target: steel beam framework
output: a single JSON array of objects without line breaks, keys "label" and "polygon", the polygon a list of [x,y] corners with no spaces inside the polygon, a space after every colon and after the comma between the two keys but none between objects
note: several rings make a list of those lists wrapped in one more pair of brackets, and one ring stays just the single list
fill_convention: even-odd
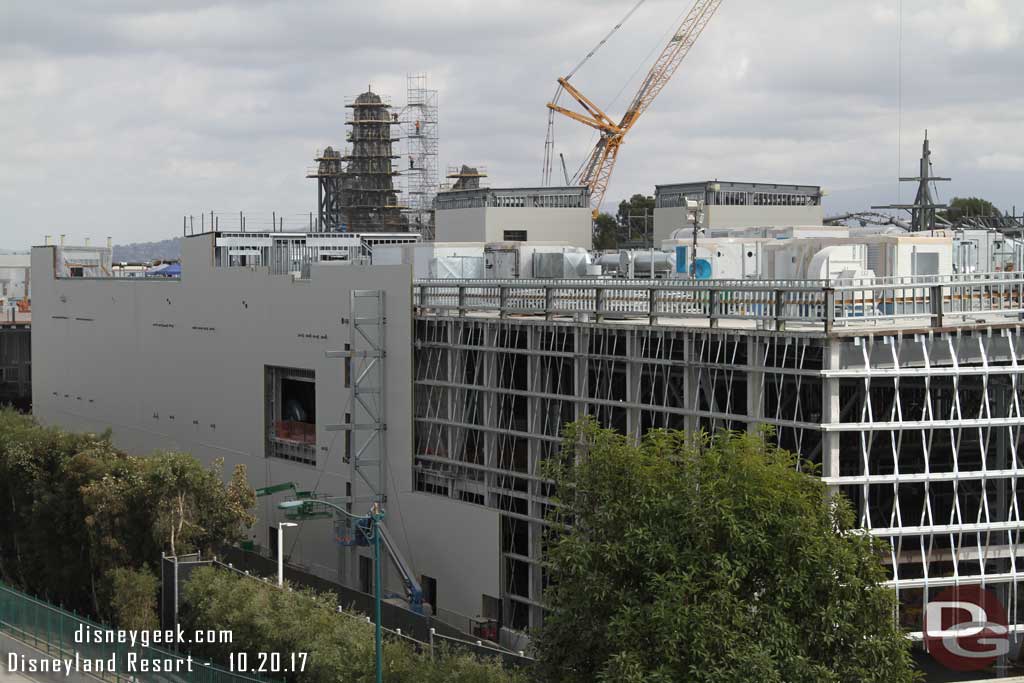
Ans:
[{"label": "steel beam framework", "polygon": [[539,464],[559,450],[562,425],[586,415],[635,438],[655,427],[702,430],[773,428],[777,442],[818,467],[827,484],[851,498],[861,526],[893,545],[887,564],[901,603],[900,621],[910,632],[920,631],[923,606],[937,587],[982,582],[1000,593],[1015,625],[1024,622],[1024,611],[1017,600],[1020,518],[1017,480],[1021,472],[1023,326],[977,326],[919,332],[891,331],[796,332],[628,323],[549,320],[544,316],[512,317],[435,314],[421,309],[416,318],[415,363],[415,489],[494,508],[501,512],[502,584],[506,625],[519,629],[540,624],[546,578],[541,563],[541,536],[548,504],[548,483],[539,474]]}]

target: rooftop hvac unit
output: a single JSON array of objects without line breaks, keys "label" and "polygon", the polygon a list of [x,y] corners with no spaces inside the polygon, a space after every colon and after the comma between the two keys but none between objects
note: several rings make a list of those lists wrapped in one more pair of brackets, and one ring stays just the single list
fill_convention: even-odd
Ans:
[{"label": "rooftop hvac unit", "polygon": [[591,262],[589,253],[578,251],[564,251],[566,252],[546,253],[535,252],[533,256],[533,277],[543,279],[569,279],[582,277],[588,275],[587,268]]},{"label": "rooftop hvac unit", "polygon": [[432,259],[430,265],[430,278],[437,279],[484,279],[484,258],[480,256],[446,256]]},{"label": "rooftop hvac unit", "polygon": [[485,269],[486,277],[493,279],[517,279],[520,275],[520,256],[518,248],[488,248],[485,252]]},{"label": "rooftop hvac unit", "polygon": [[845,271],[851,271],[864,270],[866,263],[866,246],[859,244],[849,244],[847,245],[835,245],[826,247],[814,254],[810,261],[805,274],[807,279],[816,280],[830,280]]},{"label": "rooftop hvac unit", "polygon": [[[590,262],[589,252],[583,248],[561,245],[552,245],[506,242],[495,242],[486,245],[484,253],[485,277],[493,279],[509,279],[542,277],[551,278],[575,278],[585,275],[585,268]],[[535,269],[539,267],[545,274],[540,276]]]}]

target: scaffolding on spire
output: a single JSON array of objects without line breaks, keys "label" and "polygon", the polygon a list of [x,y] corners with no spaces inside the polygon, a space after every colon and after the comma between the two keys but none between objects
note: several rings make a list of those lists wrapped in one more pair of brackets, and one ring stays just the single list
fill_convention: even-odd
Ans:
[{"label": "scaffolding on spire", "polygon": [[402,131],[406,142],[406,157],[401,165],[405,198],[409,223],[409,230],[422,233],[425,239],[433,239],[433,202],[438,189],[438,90],[428,88],[428,78],[426,74],[414,74],[407,77],[407,103],[401,114]]}]

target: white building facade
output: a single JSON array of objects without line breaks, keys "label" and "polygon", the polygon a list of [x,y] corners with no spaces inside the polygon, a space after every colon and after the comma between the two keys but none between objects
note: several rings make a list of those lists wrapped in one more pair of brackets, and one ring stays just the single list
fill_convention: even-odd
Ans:
[{"label": "white building facade", "polygon": [[823,224],[822,191],[818,186],[730,182],[716,180],[656,186],[654,218],[654,244],[660,244],[662,240],[669,239],[674,231],[692,227],[685,204],[686,200],[704,202],[703,228],[707,230],[723,228],[819,226]]}]

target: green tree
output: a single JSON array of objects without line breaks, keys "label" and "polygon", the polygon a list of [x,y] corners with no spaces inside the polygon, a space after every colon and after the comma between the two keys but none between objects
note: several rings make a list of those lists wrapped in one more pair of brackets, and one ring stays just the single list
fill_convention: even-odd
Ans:
[{"label": "green tree", "polygon": [[157,598],[159,586],[159,580],[148,567],[138,570],[123,568],[116,568],[107,573],[107,583],[109,587],[109,603],[112,616],[111,622],[120,628],[138,630],[157,630],[160,626],[157,611]]},{"label": "green tree", "polygon": [[949,203],[949,208],[941,213],[942,216],[951,222],[955,222],[970,217],[998,217],[1002,215],[1000,211],[990,201],[980,198],[974,197],[964,198],[954,197]]},{"label": "green tree", "polygon": [[797,457],[770,445],[765,434],[723,433],[714,438],[692,438],[678,431],[653,431],[636,446],[626,437],[587,421],[567,427],[562,460],[547,463],[559,493],[552,522],[563,531],[548,537],[550,586],[545,598],[552,611],[534,640],[544,679],[557,682],[732,683],[751,680],[761,683],[896,683],[915,680],[908,643],[894,621],[895,593],[881,584],[887,577],[880,560],[884,544],[854,528],[854,514],[842,497],[831,497],[818,478],[796,471]]},{"label": "green tree", "polygon": [[[110,444],[109,434],[72,434],[38,425],[33,419],[10,410],[0,410],[0,530],[0,578],[40,597],[76,610],[95,613],[97,603],[93,573],[93,549],[86,540],[85,511],[79,488],[85,479],[104,476],[108,467],[119,458]],[[83,468],[71,468],[71,463],[81,453]]]},{"label": "green tree", "polygon": [[173,555],[199,551],[209,554],[225,543],[235,543],[241,539],[243,531],[256,521],[250,510],[255,505],[255,492],[247,483],[245,466],[240,464],[235,467],[232,478],[226,486],[222,483],[223,459],[216,460],[210,469],[203,469],[193,457],[187,454],[169,453],[144,460],[145,466],[144,492],[153,503],[155,515],[151,524],[156,540]]},{"label": "green tree", "polygon": [[226,544],[239,541],[245,528],[253,523],[254,490],[247,484],[244,466],[237,466],[226,485],[222,480],[222,462],[207,469],[189,454],[161,453],[143,457],[131,456],[113,447],[110,434],[73,434],[41,426],[30,417],[0,410],[0,529],[0,578],[55,603],[103,618],[112,617],[109,598],[115,568],[137,569],[158,564],[163,550],[181,553],[198,550],[209,553]]},{"label": "green tree", "polygon": [[632,215],[640,215],[653,214],[656,202],[654,197],[640,194],[635,194],[628,200],[624,200],[620,202],[616,218],[619,225],[625,228],[629,228],[629,217]]},{"label": "green tree", "polygon": [[618,236],[617,225],[614,217],[606,213],[600,213],[595,221],[594,238],[594,248],[598,250],[612,250],[618,248]]}]

